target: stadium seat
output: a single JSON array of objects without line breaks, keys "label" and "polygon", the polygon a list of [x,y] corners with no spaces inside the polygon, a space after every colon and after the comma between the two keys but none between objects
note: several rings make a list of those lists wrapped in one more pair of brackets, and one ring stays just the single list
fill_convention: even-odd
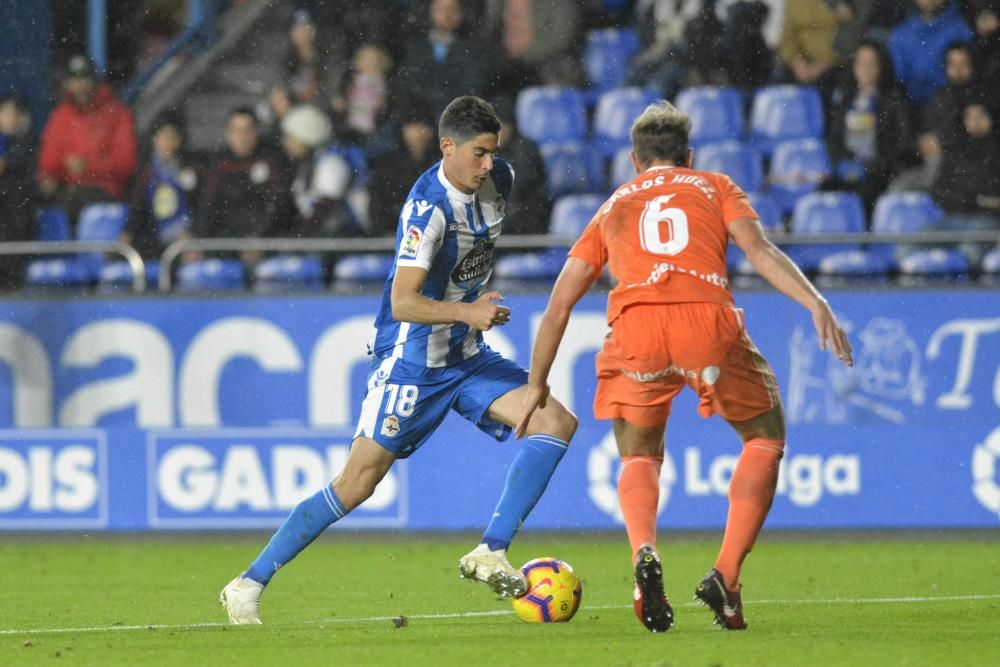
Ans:
[{"label": "stadium seat", "polygon": [[703,171],[721,172],[727,175],[745,191],[757,191],[761,189],[764,182],[763,173],[764,169],[762,157],[757,149],[745,143],[733,140],[707,144],[695,151],[694,168]]},{"label": "stadium seat", "polygon": [[785,228],[783,216],[780,207],[773,197],[765,193],[757,192],[746,192],[748,201],[758,214],[761,223],[765,230],[770,234],[780,235],[785,233]]},{"label": "stadium seat", "polygon": [[980,281],[985,284],[993,286],[1000,285],[1000,247],[988,252],[983,256],[981,264],[981,272]]},{"label": "stadium seat", "polygon": [[231,259],[212,258],[188,263],[181,266],[178,271],[176,289],[182,292],[215,291],[225,291],[242,290],[245,286],[245,273],[243,265],[239,260]]},{"label": "stadium seat", "polygon": [[[125,228],[127,222],[128,208],[122,203],[97,203],[88,205],[82,209],[77,223],[76,240],[86,242],[117,241]],[[85,253],[79,255],[77,260],[81,263],[88,276],[90,282],[96,282],[99,278],[100,272],[106,261],[104,253]]]},{"label": "stadium seat", "polygon": [[587,119],[583,96],[577,89],[553,86],[524,88],[518,95],[515,112],[519,132],[539,144],[583,141],[587,133]]},{"label": "stadium seat", "polygon": [[790,213],[795,207],[797,201],[804,195],[814,191],[831,173],[830,162],[825,144],[817,139],[801,139],[783,142],[776,147],[771,163],[768,177],[769,185],[769,192],[776,200],[784,213]]},{"label": "stadium seat", "polygon": [[606,158],[610,158],[621,148],[631,146],[630,131],[632,123],[648,105],[656,101],[660,97],[654,92],[638,88],[619,88],[605,92],[598,100],[593,120],[593,148]]},{"label": "stadium seat", "polygon": [[605,200],[604,196],[593,194],[564,196],[555,202],[550,219],[549,235],[560,237],[578,238]]},{"label": "stadium seat", "polygon": [[588,31],[582,59],[590,85],[586,93],[587,102],[594,103],[602,93],[623,84],[628,72],[630,60],[640,47],[635,30],[627,29],[606,28]]},{"label": "stadium seat", "polygon": [[69,216],[66,211],[59,207],[47,207],[41,209],[38,214],[36,221],[37,228],[35,238],[40,241],[68,241],[71,237]]},{"label": "stadium seat", "polygon": [[547,144],[540,147],[545,166],[549,197],[553,200],[565,195],[604,191],[605,187],[602,158],[581,141],[561,144]]},{"label": "stadium seat", "polygon": [[830,276],[834,275],[839,276],[868,278],[884,278],[888,273],[891,267],[889,262],[877,255],[873,255],[863,250],[857,249],[833,253],[822,258],[819,263],[818,268],[820,274]]},{"label": "stadium seat", "polygon": [[816,88],[791,85],[764,86],[758,90],[753,101],[750,118],[750,139],[766,156],[770,155],[781,142],[796,139],[819,138],[824,135],[824,116],[822,99]]},{"label": "stadium seat", "polygon": [[682,89],[676,98],[676,107],[690,116],[691,122],[690,145],[695,148],[710,143],[727,140],[742,140],[745,132],[743,97],[739,90],[732,88],[704,86]]},{"label": "stadium seat", "polygon": [[609,177],[609,184],[608,190],[614,190],[636,177],[637,175],[630,159],[631,147],[626,147],[618,150],[612,159]]},{"label": "stadium seat", "polygon": [[[857,194],[845,192],[822,192],[807,194],[800,199],[796,206],[792,217],[790,233],[794,235],[809,235],[861,233],[865,232],[865,217],[862,203]],[[803,270],[810,271],[816,270],[822,258],[844,251],[860,250],[860,244],[794,244],[787,247],[786,252]]]},{"label": "stadium seat", "polygon": [[567,248],[552,248],[544,251],[512,254],[501,256],[496,262],[494,269],[494,275],[497,279],[509,281],[525,281],[552,280],[556,278],[561,270],[567,256]]},{"label": "stadium seat", "polygon": [[322,263],[315,257],[295,255],[279,255],[262,260],[254,269],[254,291],[265,293],[310,290],[318,290],[324,288]]},{"label": "stadium seat", "polygon": [[[98,292],[109,293],[131,290],[133,274],[131,267],[126,261],[112,261],[104,265],[100,270],[98,278]],[[145,263],[145,275],[147,291],[155,290],[159,276],[159,263],[154,261]]]},{"label": "stadium seat", "polygon": [[941,282],[948,282],[967,279],[970,272],[969,263],[964,254],[957,250],[951,249],[933,248],[924,250],[916,250],[908,254],[899,261],[900,283],[906,285],[920,285]]},{"label": "stadium seat", "polygon": [[345,256],[339,259],[335,265],[333,273],[335,280],[348,282],[361,283],[381,282],[385,281],[391,271],[394,260],[393,255],[377,254],[361,254]]},{"label": "stadium seat", "polygon": [[[939,222],[943,216],[943,211],[939,208],[930,195],[924,192],[883,193],[876,202],[872,218],[872,232],[876,234],[911,234],[925,230]],[[870,253],[880,256],[894,265],[899,261],[899,246],[895,244],[872,244],[869,248]]]},{"label": "stadium seat", "polygon": [[26,285],[28,289],[37,288],[73,289],[87,287],[90,283],[90,277],[83,265],[74,258],[66,259],[59,258],[55,259],[43,259],[30,262],[26,270]]}]

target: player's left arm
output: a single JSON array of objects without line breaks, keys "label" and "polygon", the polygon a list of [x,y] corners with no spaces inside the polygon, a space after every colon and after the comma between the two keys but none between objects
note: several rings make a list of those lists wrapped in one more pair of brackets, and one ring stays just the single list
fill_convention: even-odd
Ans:
[{"label": "player's left arm", "polygon": [[527,389],[523,403],[522,415],[516,426],[515,433],[518,438],[523,437],[534,410],[545,407],[549,391],[548,377],[574,306],[596,281],[597,276],[592,265],[576,257],[569,256],[557,279],[539,328],[533,349]]}]

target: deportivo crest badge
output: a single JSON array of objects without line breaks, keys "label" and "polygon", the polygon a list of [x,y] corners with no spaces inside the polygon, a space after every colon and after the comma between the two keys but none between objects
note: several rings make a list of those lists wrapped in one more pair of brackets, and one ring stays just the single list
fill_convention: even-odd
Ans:
[{"label": "deportivo crest badge", "polygon": [[399,420],[395,415],[387,415],[383,421],[381,429],[381,434],[391,438],[396,436],[401,431]]},{"label": "deportivo crest badge", "polygon": [[416,258],[422,239],[422,232],[418,227],[410,225],[407,229],[402,240],[399,255],[401,257]]}]

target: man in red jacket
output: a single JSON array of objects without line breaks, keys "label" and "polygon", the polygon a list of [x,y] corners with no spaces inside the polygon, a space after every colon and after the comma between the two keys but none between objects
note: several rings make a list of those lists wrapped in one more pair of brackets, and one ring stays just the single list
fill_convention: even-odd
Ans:
[{"label": "man in red jacket", "polygon": [[122,200],[136,164],[137,149],[132,114],[126,106],[114,97],[108,85],[100,81],[90,60],[81,54],[70,59],[65,77],[62,82],[63,100],[52,113],[43,131],[40,150],[38,178],[41,193],[66,209],[73,221],[81,209],[86,203]]}]

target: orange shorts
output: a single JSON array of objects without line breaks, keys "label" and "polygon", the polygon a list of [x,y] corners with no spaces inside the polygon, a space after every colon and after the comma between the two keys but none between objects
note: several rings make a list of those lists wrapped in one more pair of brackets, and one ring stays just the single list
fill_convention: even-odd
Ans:
[{"label": "orange shorts", "polygon": [[698,411],[702,418],[717,414],[730,421],[744,421],[765,413],[781,403],[775,375],[745,331],[742,310],[726,304],[702,303],[639,304],[627,308],[612,324],[612,329],[596,359],[598,379],[594,407],[597,419],[621,418],[639,426],[658,426],[666,423],[672,400],[686,384],[700,396]]}]

